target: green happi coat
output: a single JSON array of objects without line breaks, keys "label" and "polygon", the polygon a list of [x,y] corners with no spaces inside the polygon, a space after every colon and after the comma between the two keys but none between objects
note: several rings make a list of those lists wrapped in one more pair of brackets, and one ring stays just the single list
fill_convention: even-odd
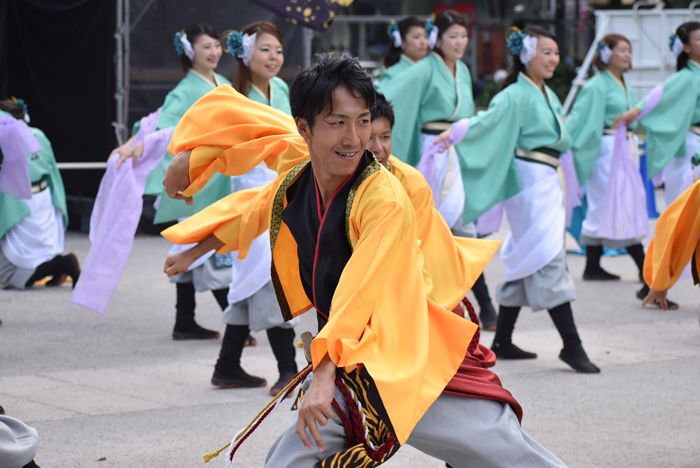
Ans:
[{"label": "green happi coat", "polygon": [[[156,130],[164,129],[177,126],[180,120],[187,110],[199,99],[215,87],[194,70],[190,69],[184,79],[166,96]],[[192,206],[188,206],[180,201],[171,199],[166,196],[162,196],[155,216],[154,224],[172,221],[185,217],[191,216],[207,206],[231,193],[229,178],[220,174],[216,174],[204,190],[195,198]],[[146,183],[145,194],[150,195],[165,195],[162,183],[165,172],[174,155],[167,152],[161,163],[150,173]],[[213,74],[218,85],[231,85],[230,81],[218,74]]]},{"label": "green happi coat", "polygon": [[[609,128],[617,117],[637,104],[636,93],[628,81],[624,79],[624,85],[615,77],[607,71],[602,71],[587,82],[579,91],[571,111],[568,116],[565,124],[567,131],[571,134],[572,142],[571,150],[574,156],[574,162],[579,182],[582,186],[588,180],[599,156],[604,129]],[[636,129],[636,122],[630,126],[630,130]]]},{"label": "green happi coat", "polygon": [[417,63],[413,61],[403,54],[401,54],[399,61],[393,65],[388,68],[379,78],[379,82],[380,86],[386,86],[390,80],[394,78]]},{"label": "green happi coat", "polygon": [[[660,173],[673,157],[686,157],[685,138],[690,126],[700,123],[700,65],[689,59],[688,66],[670,76],[663,84],[663,93],[660,101],[652,111],[640,120],[647,132],[647,164],[649,177],[653,177]],[[636,106],[643,111],[647,101],[646,97]]]},{"label": "green happi coat", "polygon": [[[421,124],[439,121],[453,121],[472,116],[474,112],[471,77],[468,68],[461,60],[456,63],[456,77],[452,76],[443,59],[434,52],[385,83],[380,82],[377,88],[387,99],[392,104],[395,116],[395,122],[392,132],[393,149],[392,153],[404,161],[414,166],[421,160]],[[457,153],[461,156],[467,149],[463,143],[456,146]]]},{"label": "green happi coat", "polygon": [[515,161],[515,149],[530,151],[546,146],[563,154],[571,145],[571,138],[563,124],[561,103],[555,93],[545,85],[543,92],[522,72],[516,81],[494,97],[486,111],[481,111],[471,118],[469,131],[459,145],[466,150],[459,153],[466,196],[463,217],[465,223],[472,222],[494,205],[515,195],[522,189]]},{"label": "green happi coat", "polygon": [[[68,220],[65,191],[62,179],[56,163],[51,144],[43,132],[37,128],[29,127],[32,132],[37,139],[42,148],[39,152],[28,156],[30,177],[32,182],[38,182],[45,177],[51,191],[53,205],[62,212],[64,229],[68,226]],[[0,192],[0,239],[4,236],[10,229],[30,214],[29,208],[23,199]],[[0,152],[0,163],[3,156]]]}]

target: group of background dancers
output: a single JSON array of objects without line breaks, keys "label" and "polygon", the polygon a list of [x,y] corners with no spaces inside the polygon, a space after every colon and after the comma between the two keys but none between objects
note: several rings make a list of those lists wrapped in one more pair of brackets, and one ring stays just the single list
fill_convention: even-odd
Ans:
[{"label": "group of background dancers", "polygon": [[[607,34],[597,46],[596,73],[580,90],[569,114],[564,116],[559,98],[545,85],[560,61],[556,37],[538,26],[514,31],[508,36],[513,65],[487,110],[475,114],[470,72],[462,60],[469,38],[467,23],[461,14],[449,10],[426,22],[412,16],[389,26],[391,42],[385,62],[388,68],[378,81],[367,149],[402,182],[416,212],[420,233],[421,220],[439,216],[455,237],[474,238],[496,232],[505,211],[511,230],[500,250],[506,273],[496,292],[497,315],[480,267],[470,284],[480,306],[481,328],[496,332],[491,348],[498,359],[530,359],[538,357],[512,343],[512,334],[521,308],[547,309],[564,343],[559,357],[579,373],[601,372],[588,358],[576,329],[571,304],[577,295],[565,261],[566,197],[573,193],[561,187],[563,161],[569,151],[578,184],[586,187],[587,207],[580,240],[586,248],[585,280],[620,280],[600,267],[603,248],[625,249],[637,265],[642,286],[636,297],[663,308],[678,308],[665,296],[688,262],[695,259],[697,236],[679,234],[678,224],[693,211],[700,132],[700,22],[683,23],[673,35],[670,46],[677,59],[677,72],[640,102],[623,73],[631,68],[631,42],[621,34]],[[172,339],[216,339],[220,333],[200,327],[195,320],[195,292],[211,290],[221,308],[226,329],[211,383],[219,387],[265,387],[266,380],[246,373],[240,365],[243,348],[256,342],[249,332],[266,330],[281,376],[270,392],[276,396],[297,373],[294,344],[296,317],[286,322],[270,269],[272,259],[270,236],[257,231],[243,260],[234,253],[217,254],[209,243],[193,242],[173,246],[165,268],[176,285],[176,317]],[[221,36],[210,26],[200,22],[176,34],[175,43],[186,76],[166,97],[152,132],[173,131],[196,102],[221,85],[228,85],[245,98],[293,116],[289,86],[276,76],[284,63],[282,36],[272,23],[256,22]],[[32,189],[30,195],[0,193],[0,288],[24,289],[49,276],[48,286],[79,280],[80,270],[75,254],[63,255],[63,234],[66,224],[65,193],[48,140],[40,130],[30,127],[30,134],[22,134],[28,145],[39,142],[28,158]],[[168,197],[163,188],[164,175],[175,154],[165,152],[145,183],[144,194],[158,196],[155,222],[186,221],[169,238],[187,239],[196,214],[214,207],[236,192],[238,201],[273,186],[284,171],[264,159],[232,178],[215,172],[189,204]],[[647,234],[646,196],[638,167],[636,120],[645,127],[648,174],[664,184],[666,203],[682,213],[659,225],[665,242],[683,242],[683,255],[661,263],[646,263],[641,241]],[[451,283],[430,261],[450,263],[437,252],[448,252],[455,264],[466,261],[460,248],[479,250],[478,244],[457,244],[454,251],[444,250],[445,241],[431,254],[427,233],[422,247],[436,290]],[[131,139],[111,153],[121,164],[131,159],[133,165],[145,151],[138,122]],[[16,125],[27,117],[26,104],[16,99],[0,101],[3,125]],[[215,72],[222,52],[233,54],[238,64],[232,82]],[[239,221],[228,220],[205,232],[223,238],[238,238]],[[611,187],[632,187],[633,196],[616,196]],[[656,241],[654,254],[664,258]],[[482,349],[482,360],[488,360],[488,350]],[[459,266],[444,266],[446,273]]]}]

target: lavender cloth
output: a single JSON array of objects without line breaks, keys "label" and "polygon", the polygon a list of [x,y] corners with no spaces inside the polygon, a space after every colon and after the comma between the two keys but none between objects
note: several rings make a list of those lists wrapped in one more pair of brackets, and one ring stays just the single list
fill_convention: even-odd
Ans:
[{"label": "lavender cloth", "polygon": [[92,244],[79,280],[72,295],[72,302],[101,314],[105,311],[114,293],[132,250],[134,236],[142,210],[142,198],[148,174],[159,164],[166,153],[173,129],[169,128],[154,132],[161,109],[141,120],[141,128],[133,144],[144,143],[143,154],[132,167],[132,160],[127,160],[117,172],[116,167],[118,158],[114,157],[109,160],[107,170],[101,182],[91,219],[90,238]]},{"label": "lavender cloth", "polygon": [[[616,130],[614,137],[614,145],[609,178],[599,225],[597,233],[599,237],[614,240],[622,240],[638,238],[646,236],[648,232],[648,213],[646,205],[646,193],[640,173],[632,157],[627,136],[627,126],[624,122]],[[644,110],[639,114],[637,121],[653,110],[662,97],[663,89],[662,84],[655,87],[648,96]]]},{"label": "lavender cloth", "polygon": [[[441,182],[439,179],[439,172],[435,163],[435,155],[446,150],[447,145],[444,141],[439,143],[433,143],[425,150],[419,163],[416,167],[423,175],[428,183],[435,199],[439,199],[439,195],[441,192]],[[452,133],[448,139],[449,145],[454,146],[460,143],[469,130],[469,118],[464,118],[452,124]]]},{"label": "lavender cloth", "polygon": [[25,122],[16,119],[4,113],[0,118],[0,148],[3,154],[3,163],[0,172],[0,191],[17,198],[32,199],[32,188],[27,157],[32,154],[39,152],[42,148],[38,141]]},{"label": "lavender cloth", "polygon": [[583,190],[579,184],[573,159],[573,155],[570,150],[560,156],[559,161],[562,169],[564,173],[566,190],[566,226],[567,228],[571,227],[573,212],[576,207],[581,206],[581,200],[583,196]]},{"label": "lavender cloth", "polygon": [[482,236],[488,235],[499,231],[502,221],[504,213],[504,209],[503,201],[495,205],[477,219],[476,226],[477,233]]}]

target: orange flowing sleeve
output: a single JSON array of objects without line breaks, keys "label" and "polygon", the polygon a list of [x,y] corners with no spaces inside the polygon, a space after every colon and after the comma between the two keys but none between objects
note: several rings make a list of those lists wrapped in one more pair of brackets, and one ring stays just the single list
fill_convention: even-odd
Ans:
[{"label": "orange flowing sleeve", "polygon": [[239,259],[245,259],[252,241],[268,230],[271,205],[279,183],[277,179],[266,186],[236,192],[218,201],[185,220],[165,230],[161,234],[175,244],[183,245],[201,242],[212,234],[225,244],[216,251],[221,254],[233,251],[239,251]]},{"label": "orange flowing sleeve", "polygon": [[411,166],[391,156],[392,171],[397,177],[408,194],[416,213],[418,237],[421,241],[420,248],[423,253],[424,267],[432,279],[434,301],[452,310],[459,304],[476,281],[500,246],[500,241],[483,240],[455,237],[435,206],[431,190],[422,174]]},{"label": "orange flowing sleeve", "polygon": [[178,124],[171,139],[168,150],[172,155],[192,148],[190,160],[190,185],[183,194],[188,197],[199,191],[216,172],[231,176],[246,174],[261,162],[281,174],[287,171],[309,157],[306,143],[298,133],[293,119],[283,112],[266,105],[250,100],[228,85],[222,85],[202,97],[187,111]]},{"label": "orange flowing sleeve", "polygon": [[698,240],[700,236],[700,181],[696,181],[691,187],[682,194],[662,213],[657,222],[655,234],[648,248],[644,265],[644,278],[650,288],[659,291],[669,289],[677,282],[685,268],[695,255],[696,263],[699,259]]}]

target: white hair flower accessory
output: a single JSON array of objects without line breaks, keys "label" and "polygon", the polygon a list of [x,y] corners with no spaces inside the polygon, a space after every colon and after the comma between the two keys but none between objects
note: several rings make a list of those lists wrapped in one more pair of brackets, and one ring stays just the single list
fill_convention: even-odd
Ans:
[{"label": "white hair flower accessory", "polygon": [[195,53],[191,43],[188,39],[186,34],[183,30],[175,34],[174,43],[178,54],[182,55],[183,54],[187,56],[191,61],[194,59]]},{"label": "white hair flower accessory", "polygon": [[608,64],[613,53],[609,46],[607,42],[601,39],[597,46],[597,51],[598,55],[603,63],[607,65]]},{"label": "white hair flower accessory", "polygon": [[247,68],[253,56],[257,33],[252,35],[244,34],[243,37],[242,54],[237,55],[243,60],[243,62]]},{"label": "white hair flower accessory", "polygon": [[433,18],[429,18],[426,22],[426,25],[425,29],[428,36],[429,46],[431,50],[435,48],[439,32],[439,27],[435,26]]},{"label": "white hair flower accessory", "polygon": [[241,58],[245,66],[248,67],[254,53],[254,45],[255,47],[257,33],[253,34],[254,35],[243,34],[239,31],[230,31],[226,36],[225,43],[226,47],[226,51],[236,57]]},{"label": "white hair flower accessory", "polygon": [[519,56],[522,63],[527,66],[530,62],[537,54],[537,37],[526,35],[523,41],[523,46]]},{"label": "white hair flower accessory", "polygon": [[518,28],[514,28],[508,37],[507,45],[512,54],[518,56],[523,64],[527,66],[532,59],[536,56],[537,42],[537,38],[523,33]]},{"label": "white hair flower accessory", "polygon": [[683,44],[681,40],[677,34],[673,34],[669,39],[669,47],[672,53],[673,53],[677,59],[683,51]]},{"label": "white hair flower accessory", "polygon": [[387,31],[388,35],[393,38],[394,42],[394,47],[399,48],[399,47],[403,48],[402,40],[399,28],[396,22],[392,20],[389,25]]}]

